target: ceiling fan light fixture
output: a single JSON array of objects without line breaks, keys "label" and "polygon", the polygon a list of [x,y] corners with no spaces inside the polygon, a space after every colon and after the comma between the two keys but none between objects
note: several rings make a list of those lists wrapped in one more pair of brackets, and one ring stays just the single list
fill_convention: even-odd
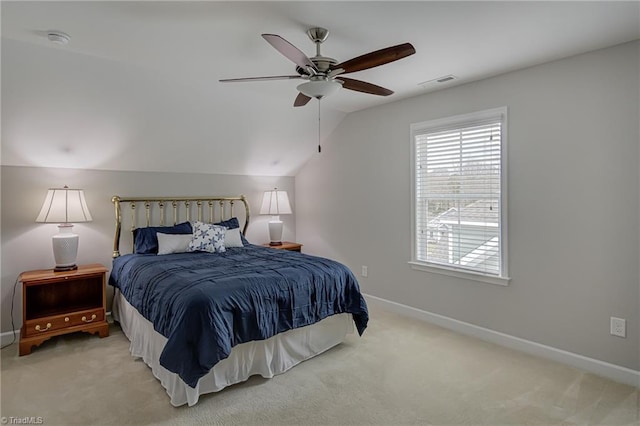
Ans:
[{"label": "ceiling fan light fixture", "polygon": [[307,96],[313,98],[321,99],[322,98],[333,94],[339,91],[342,86],[342,82],[335,80],[312,80],[305,83],[301,84],[297,86],[297,90]]}]

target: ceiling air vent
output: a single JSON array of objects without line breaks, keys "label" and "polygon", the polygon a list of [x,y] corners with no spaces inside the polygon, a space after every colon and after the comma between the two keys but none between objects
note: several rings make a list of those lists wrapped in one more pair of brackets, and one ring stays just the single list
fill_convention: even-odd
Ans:
[{"label": "ceiling air vent", "polygon": [[69,43],[70,39],[69,35],[61,31],[53,30],[47,32],[47,38],[53,43],[61,45],[65,45]]},{"label": "ceiling air vent", "polygon": [[442,77],[436,80],[437,83],[442,83],[453,80],[456,78],[452,75],[448,75],[443,77]]},{"label": "ceiling air vent", "polygon": [[437,84],[439,84],[449,82],[456,79],[457,77],[453,75],[447,75],[438,78],[419,83],[418,84],[418,85],[423,87],[424,88],[431,87]]}]

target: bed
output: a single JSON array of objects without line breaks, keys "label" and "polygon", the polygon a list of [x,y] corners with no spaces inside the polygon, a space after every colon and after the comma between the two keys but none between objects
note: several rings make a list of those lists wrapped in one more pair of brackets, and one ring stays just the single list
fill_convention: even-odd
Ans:
[{"label": "bed", "polygon": [[[129,198],[114,196],[115,215],[114,260],[109,282],[114,288],[113,315],[129,340],[131,355],[142,358],[166,390],[174,406],[197,404],[200,395],[219,391],[230,385],[244,381],[254,374],[270,378],[341,343],[355,328],[361,336],[367,326],[368,312],[356,279],[347,267],[332,260],[290,251],[274,249],[251,244],[243,237],[249,224],[250,212],[246,197],[171,197]],[[125,243],[132,248],[125,254],[120,252]],[[122,231],[127,225],[131,231],[124,236]]]}]

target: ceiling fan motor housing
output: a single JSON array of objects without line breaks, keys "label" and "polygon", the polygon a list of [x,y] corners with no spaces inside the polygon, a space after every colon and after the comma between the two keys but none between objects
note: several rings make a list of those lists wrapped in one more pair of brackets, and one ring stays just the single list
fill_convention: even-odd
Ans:
[{"label": "ceiling fan motor housing", "polygon": [[321,73],[327,73],[332,66],[337,64],[337,60],[331,58],[320,56],[316,56],[312,58],[310,58],[311,60],[316,66]]}]

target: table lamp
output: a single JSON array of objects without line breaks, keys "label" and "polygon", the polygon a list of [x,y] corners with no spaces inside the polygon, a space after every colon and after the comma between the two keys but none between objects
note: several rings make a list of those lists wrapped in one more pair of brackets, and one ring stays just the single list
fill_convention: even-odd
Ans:
[{"label": "table lamp", "polygon": [[49,189],[41,210],[35,222],[52,223],[58,223],[59,233],[52,236],[52,242],[55,261],[56,262],[55,271],[65,271],[77,269],[76,261],[79,236],[73,232],[73,224],[70,222],[88,222],[93,220],[86,203],[83,190],[79,189],[69,189],[66,185],[62,188],[57,188]]},{"label": "table lamp", "polygon": [[291,214],[292,212],[287,193],[286,191],[279,191],[276,187],[274,190],[265,192],[263,198],[260,214],[267,214],[272,215],[269,225],[270,246],[275,246],[282,245],[283,222],[279,218],[279,214]]}]

